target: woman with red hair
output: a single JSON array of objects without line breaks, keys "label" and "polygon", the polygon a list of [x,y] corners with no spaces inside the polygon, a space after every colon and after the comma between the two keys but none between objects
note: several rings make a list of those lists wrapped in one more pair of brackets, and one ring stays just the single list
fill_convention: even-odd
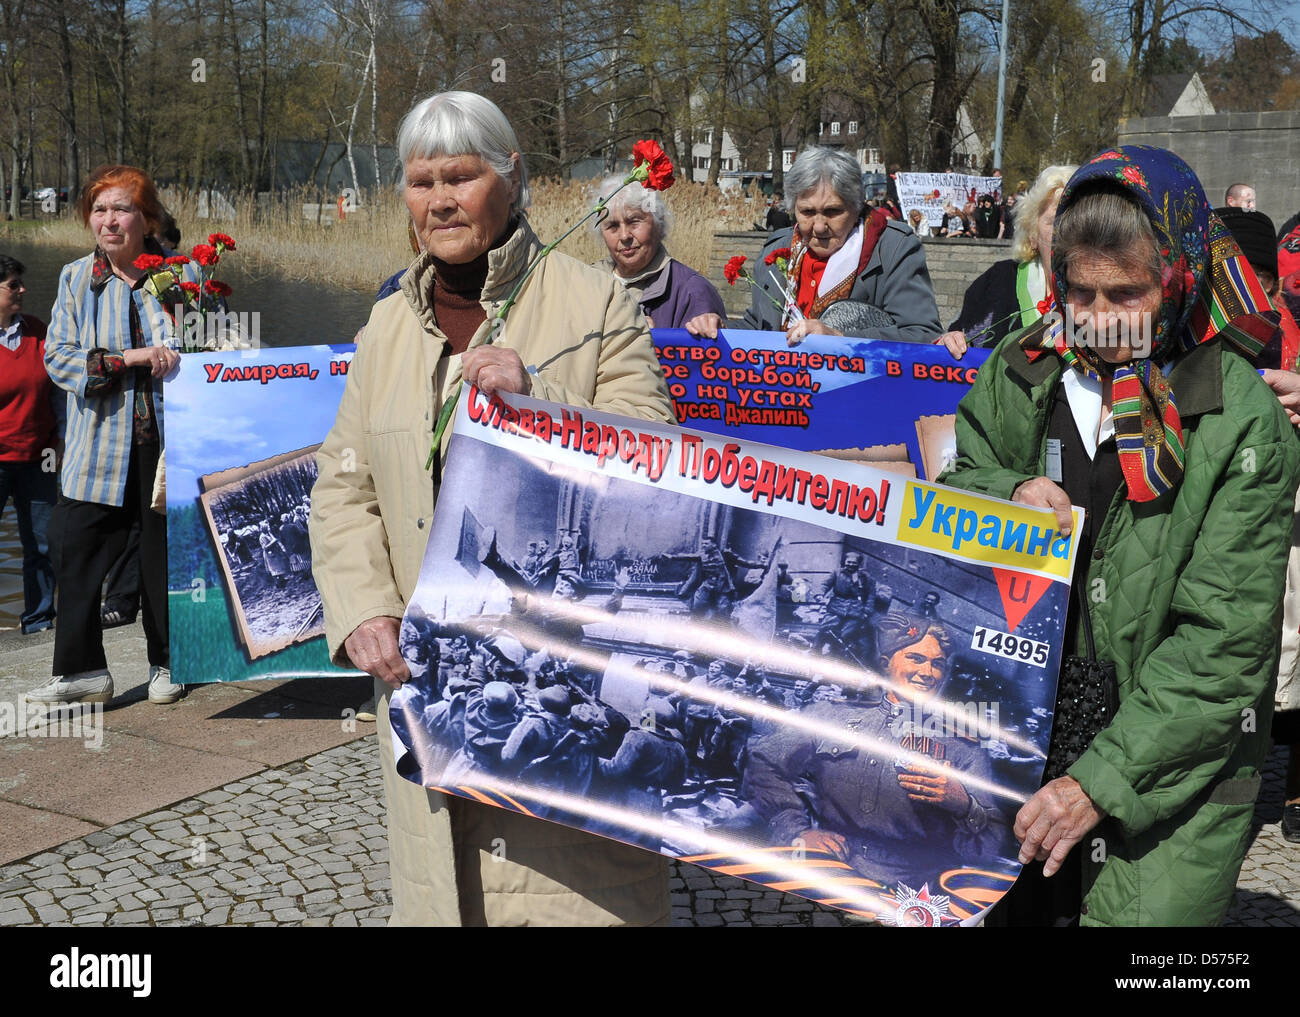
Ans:
[{"label": "woman with red hair", "polygon": [[61,541],[57,557],[58,613],[52,679],[26,695],[29,703],[107,702],[114,690],[103,649],[100,594],[105,575],[125,547],[133,522],[139,523],[142,612],[150,666],[149,701],[174,702],[185,690],[170,680],[166,591],[166,541],[164,517],[151,509],[154,480],[163,443],[161,380],[175,368],[180,356],[166,344],[172,335],[166,308],[146,285],[147,273],[135,264],[142,254],[165,255],[153,237],[164,211],[148,174],[135,167],[115,165],[96,169],[84,187],[79,210],[95,241],[93,252],[63,268],[46,340],[45,361],[50,378],[67,392],[67,418],[60,498],[55,510],[55,528]]}]

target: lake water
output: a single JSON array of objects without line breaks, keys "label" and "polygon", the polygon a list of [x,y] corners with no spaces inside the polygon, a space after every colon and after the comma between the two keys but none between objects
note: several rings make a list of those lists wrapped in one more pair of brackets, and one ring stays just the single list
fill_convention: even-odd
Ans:
[{"label": "lake water", "polygon": [[[260,342],[273,347],[349,342],[366,321],[373,302],[373,295],[249,272],[236,255],[221,266],[221,276],[235,291],[229,301],[232,312],[255,311],[259,314]],[[64,248],[0,240],[0,252],[16,258],[26,266],[24,312],[48,321],[57,290],[59,274],[64,265],[89,253],[89,246]],[[21,610],[21,555],[13,508],[9,506],[0,515],[0,628],[16,626]],[[375,266],[375,291],[391,273],[404,266],[398,264]]]}]

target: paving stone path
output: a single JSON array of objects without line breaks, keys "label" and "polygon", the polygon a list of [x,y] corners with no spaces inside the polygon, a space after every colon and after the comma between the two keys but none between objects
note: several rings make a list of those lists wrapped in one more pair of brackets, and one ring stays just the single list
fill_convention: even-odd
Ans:
[{"label": "paving stone path", "polygon": [[[385,925],[390,912],[391,898],[374,738],[365,738],[238,780],[157,811],[100,830],[0,868],[0,926],[45,925]],[[700,926],[833,926],[861,924],[839,912],[732,877],[717,876],[694,866],[675,863],[671,886],[673,923]],[[1300,927],[1300,846],[1283,842],[1277,826],[1281,797],[1282,753],[1271,755],[1256,820],[1260,828],[1243,871],[1228,925]]]}]

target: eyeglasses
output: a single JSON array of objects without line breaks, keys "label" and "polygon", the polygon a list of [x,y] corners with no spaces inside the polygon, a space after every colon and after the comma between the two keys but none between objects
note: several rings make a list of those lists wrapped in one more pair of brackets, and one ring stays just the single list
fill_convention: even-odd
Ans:
[{"label": "eyeglasses", "polygon": [[25,290],[25,285],[21,279],[12,279],[1,284],[4,287],[13,292],[17,292]]}]

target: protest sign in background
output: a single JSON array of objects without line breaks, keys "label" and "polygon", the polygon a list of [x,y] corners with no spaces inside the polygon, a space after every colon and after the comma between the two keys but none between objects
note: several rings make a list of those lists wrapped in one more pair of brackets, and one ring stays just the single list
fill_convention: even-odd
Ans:
[{"label": "protest sign in background", "polygon": [[390,713],[400,773],[425,786],[574,826],[897,924],[971,923],[1008,889],[1019,869],[1009,821],[1042,777],[1074,543],[1055,534],[1052,514],[900,477],[873,468],[520,397],[488,400],[471,387],[462,397],[424,566],[401,630],[401,646],[414,678],[393,697]]},{"label": "protest sign in background", "polygon": [[954,412],[991,350],[971,348],[959,362],[943,346],[813,335],[797,347],[789,348],[784,333],[723,329],[716,340],[694,336],[684,330],[655,329],[653,337],[681,426],[856,461],[873,463],[884,469],[934,480],[955,451]]},{"label": "protest sign in background", "polygon": [[932,229],[940,226],[945,204],[950,203],[960,209],[983,194],[993,194],[996,201],[1001,202],[1002,177],[986,177],[952,173],[900,173],[895,176],[900,206],[905,222],[912,208],[920,209]]},{"label": "protest sign in background", "polygon": [[336,668],[328,660],[319,595],[312,580],[307,532],[311,489],[316,477],[314,452],[332,427],[354,346],[338,345],[190,354],[182,357],[178,373],[165,384],[170,648],[173,680],[183,684],[285,677],[325,677],[357,674]]}]

